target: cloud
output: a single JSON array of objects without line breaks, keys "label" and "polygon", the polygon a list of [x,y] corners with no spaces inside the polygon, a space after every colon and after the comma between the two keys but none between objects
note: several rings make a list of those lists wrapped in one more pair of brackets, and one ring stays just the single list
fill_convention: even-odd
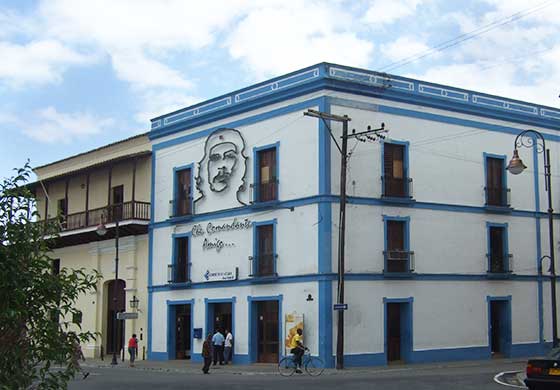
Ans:
[{"label": "cloud", "polygon": [[91,63],[93,57],[84,55],[61,44],[60,42],[52,40],[40,40],[21,45],[4,42],[0,42],[0,82],[13,87],[20,87],[27,84],[40,84],[61,82],[63,72],[71,65],[82,65]]},{"label": "cloud", "polygon": [[107,118],[99,118],[88,113],[63,113],[59,112],[53,107],[48,107],[38,111],[29,121],[23,121],[17,120],[16,124],[26,136],[43,143],[54,143],[61,142],[67,144],[77,140],[99,134],[111,128],[114,124],[114,120]]},{"label": "cloud", "polygon": [[380,53],[382,57],[387,59],[391,61],[398,61],[408,57],[425,51],[431,48],[423,42],[413,37],[406,36],[402,36],[394,41],[387,44],[382,44],[380,47]]},{"label": "cloud", "polygon": [[388,25],[413,14],[418,6],[422,4],[422,0],[375,0],[370,2],[370,4],[361,21],[372,25],[370,27],[375,28],[382,25]]},{"label": "cloud", "polygon": [[139,123],[148,124],[150,120],[158,116],[175,111],[182,108],[190,106],[205,100],[205,99],[193,96],[187,95],[179,91],[160,90],[158,91],[152,90],[150,91],[146,91],[142,96],[143,105],[142,110],[135,115],[135,118]]},{"label": "cloud", "polygon": [[285,5],[279,3],[251,10],[231,31],[225,45],[233,59],[241,61],[250,72],[254,72],[257,79],[289,71],[323,61],[328,61],[366,67],[375,46],[371,41],[358,37],[356,33],[350,31],[352,17],[342,9],[331,5],[309,1],[292,3]]}]

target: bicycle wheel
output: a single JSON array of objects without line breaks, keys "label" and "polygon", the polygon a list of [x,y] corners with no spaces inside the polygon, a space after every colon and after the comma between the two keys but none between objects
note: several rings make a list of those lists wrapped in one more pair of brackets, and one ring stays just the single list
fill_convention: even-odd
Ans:
[{"label": "bicycle wheel", "polygon": [[305,369],[307,373],[311,376],[318,376],[322,374],[325,368],[324,363],[320,358],[312,356],[308,360],[305,365]]},{"label": "bicycle wheel", "polygon": [[280,375],[288,377],[293,375],[295,372],[297,367],[292,357],[288,356],[280,360],[278,364],[278,370],[280,374]]}]

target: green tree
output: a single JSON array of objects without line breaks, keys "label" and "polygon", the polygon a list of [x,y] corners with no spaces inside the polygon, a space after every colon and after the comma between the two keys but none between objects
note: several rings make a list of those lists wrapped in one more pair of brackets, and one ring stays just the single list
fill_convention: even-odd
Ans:
[{"label": "green tree", "polygon": [[27,185],[32,171],[28,162],[24,168],[17,170],[15,175],[0,182],[0,389],[66,389],[68,381],[79,371],[73,362],[78,343],[92,340],[96,335],[82,330],[79,324],[72,323],[72,319],[81,318],[81,313],[74,306],[79,296],[95,290],[99,275],[96,271],[87,273],[85,269],[74,270],[62,268],[58,274],[53,273],[53,261],[50,254],[59,229],[56,222],[35,222],[37,218],[35,198]]}]

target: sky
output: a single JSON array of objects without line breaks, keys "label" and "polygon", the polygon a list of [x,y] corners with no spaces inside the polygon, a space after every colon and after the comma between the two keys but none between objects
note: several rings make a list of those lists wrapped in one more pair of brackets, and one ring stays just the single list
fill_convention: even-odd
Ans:
[{"label": "sky", "polygon": [[[12,168],[21,167],[29,158],[32,166],[39,166],[149,130],[151,118],[323,61],[381,71],[560,108],[560,0],[352,0],[211,0],[201,1],[167,0],[150,1],[146,0],[0,0],[0,178],[12,175]],[[458,37],[463,41],[456,44],[443,44]],[[415,61],[400,61],[411,57],[420,58]]]}]

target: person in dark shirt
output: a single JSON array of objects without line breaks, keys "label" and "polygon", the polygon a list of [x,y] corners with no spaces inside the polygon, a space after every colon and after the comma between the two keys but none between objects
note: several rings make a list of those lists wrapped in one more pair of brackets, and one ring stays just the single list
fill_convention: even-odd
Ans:
[{"label": "person in dark shirt", "polygon": [[202,370],[204,374],[208,374],[209,372],[209,368],[212,360],[211,353],[212,335],[208,334],[206,339],[203,344],[202,349],[202,356],[204,360],[204,365],[202,369]]}]

